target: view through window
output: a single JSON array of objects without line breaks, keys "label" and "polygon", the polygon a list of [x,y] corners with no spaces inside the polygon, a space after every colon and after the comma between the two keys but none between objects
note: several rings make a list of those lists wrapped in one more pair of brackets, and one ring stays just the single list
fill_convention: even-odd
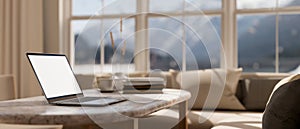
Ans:
[{"label": "view through window", "polygon": [[[71,23],[72,27],[72,33],[74,36],[74,47],[75,67],[74,69],[76,73],[87,73],[112,72],[111,69],[124,69],[129,66],[131,68],[126,68],[126,70],[134,70],[132,63],[133,63],[133,58],[135,46],[134,44],[135,40],[135,36],[131,34],[135,33],[135,17],[127,17],[133,15],[136,9],[136,5],[135,0],[126,0],[126,2],[118,1],[115,2],[111,0],[72,0],[73,4],[72,19]],[[125,3],[127,2],[131,4]]]},{"label": "view through window", "polygon": [[[158,69],[166,71],[170,69],[181,70],[192,70],[216,67],[220,67],[220,41],[222,4],[222,0],[215,0],[208,2],[204,2],[200,0],[193,0],[189,1],[181,0],[165,0],[167,1],[150,0],[147,5],[149,9],[145,20],[148,33],[149,60],[148,64],[151,70]],[[75,71],[82,73],[90,72],[94,70],[90,65],[97,65],[101,64],[108,67],[98,70],[102,72],[114,66],[119,67],[123,64],[134,63],[135,43],[135,33],[137,26],[137,15],[139,15],[136,11],[138,6],[135,0],[124,1],[112,0],[73,0],[72,27],[75,43]],[[127,48],[124,56],[121,51],[114,51],[111,40],[110,33],[111,31],[114,38],[115,48]],[[120,17],[123,18],[123,32],[120,34]],[[213,37],[207,34],[202,30],[210,30]],[[131,70],[134,70],[134,65],[131,65]],[[209,56],[208,51],[211,51],[211,56]],[[216,46],[213,42],[219,43]],[[206,11],[213,12],[207,14]],[[200,37],[204,37],[204,42]],[[206,39],[216,39],[212,41]],[[211,50],[207,50],[208,45]],[[102,42],[101,38],[105,39]],[[118,62],[113,62],[114,59]],[[102,67],[97,67],[97,69]]]},{"label": "view through window", "polygon": [[[181,70],[189,70],[221,67],[220,60],[220,52],[221,46],[213,43],[219,40],[214,37],[210,37],[213,33],[217,34],[221,37],[226,30],[222,31],[226,24],[223,17],[226,9],[224,9],[227,0],[151,0],[147,3],[148,13],[144,20],[147,29],[148,35],[146,40],[150,49],[149,54],[150,61],[147,63],[151,70],[160,69],[166,71],[170,69]],[[300,47],[300,25],[296,23],[300,22],[300,0],[236,0],[231,7],[236,8],[232,19],[236,20],[235,31],[237,47],[238,67],[242,67],[245,72],[292,72],[297,69],[300,63],[300,54],[298,50]],[[75,42],[75,67],[78,73],[86,73],[91,66],[103,64],[101,66],[114,67],[110,64],[115,60],[117,67],[121,68],[123,64],[131,64],[129,69],[134,72],[134,56],[136,44],[136,37],[133,33],[137,31],[137,22],[142,22],[137,19],[137,8],[140,8],[136,0],[73,0],[73,7],[71,24]],[[115,48],[121,48],[114,51],[111,41],[110,32],[112,32],[115,44]],[[110,68],[97,67],[96,70],[102,72]],[[122,32],[120,32],[120,18],[123,19]],[[202,27],[212,25],[214,29],[208,30]],[[196,60],[196,67],[192,62],[191,56],[194,56]],[[113,52],[118,53],[113,56]],[[210,31],[212,33],[204,33]]]},{"label": "view through window", "polygon": [[238,41],[238,54],[239,66],[243,67],[244,71],[249,72],[289,72],[293,73],[299,67],[300,61],[300,53],[296,50],[300,48],[300,25],[296,23],[300,21],[299,13],[300,14],[299,0],[252,0],[254,1],[237,0],[237,19]]}]

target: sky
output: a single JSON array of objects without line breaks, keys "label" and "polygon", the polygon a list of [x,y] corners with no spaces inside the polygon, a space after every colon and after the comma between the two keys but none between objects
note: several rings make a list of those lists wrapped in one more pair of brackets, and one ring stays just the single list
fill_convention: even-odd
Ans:
[{"label": "sky", "polygon": [[[271,8],[276,7],[277,1],[277,0],[237,0],[237,5],[238,9],[247,8]],[[285,6],[294,0],[278,0],[278,4],[280,6]]]},{"label": "sky", "polygon": [[[136,1],[134,0],[73,0],[73,15],[97,15],[102,13],[101,8],[105,7],[105,13],[109,12],[113,14],[124,13],[134,13],[136,9]],[[178,11],[178,8],[182,10],[182,6],[183,0],[150,0],[150,10],[153,11]],[[221,1],[223,0],[186,0],[187,5],[185,9],[188,10],[195,10],[195,7],[200,7],[203,9],[217,9],[221,8]],[[269,8],[276,7],[276,0],[237,0],[237,7],[240,8],[256,8],[265,7]],[[83,29],[86,22],[82,21],[78,22],[73,25],[73,31],[76,32],[80,32],[82,28]],[[279,6],[284,6],[288,4],[294,0],[278,0]],[[104,1],[104,5],[102,5],[102,1]],[[167,6],[168,8],[165,7]]]},{"label": "sky", "polygon": [[[73,15],[98,15],[103,13],[106,14],[111,13],[109,14],[128,13],[134,13],[136,9],[136,0],[77,0],[73,0]],[[183,9],[183,0],[150,0],[150,6],[149,10],[153,12],[162,12],[175,11],[179,11]],[[186,4],[185,10],[199,10],[194,7],[199,7],[203,9],[221,9],[221,0],[186,0],[185,6]],[[237,0],[237,8],[245,8],[276,7],[276,0]],[[92,27],[96,28],[99,27],[100,22],[89,21],[85,20],[77,21],[72,22],[73,33],[79,33],[84,29],[89,29]],[[294,0],[279,0],[280,6],[284,6],[288,4]],[[127,27],[127,28],[134,28],[134,22],[130,22],[123,25]],[[124,32],[123,31],[123,35],[131,35],[134,30],[130,29],[130,31]],[[162,19],[157,19],[156,22],[161,23],[167,23]],[[199,31],[204,29],[197,26],[192,26]],[[120,22],[116,19],[108,22]],[[104,12],[100,11],[104,6]],[[105,29],[108,29],[107,26],[106,24]],[[181,32],[181,29],[176,30]],[[101,4],[105,1],[104,5]],[[125,34],[129,32],[131,34]],[[167,6],[169,8],[164,8]],[[195,20],[200,20],[199,18]],[[163,45],[168,45],[167,43]],[[167,46],[163,48],[168,48]],[[243,17],[238,17],[241,18]],[[89,35],[91,34],[86,34]]]}]

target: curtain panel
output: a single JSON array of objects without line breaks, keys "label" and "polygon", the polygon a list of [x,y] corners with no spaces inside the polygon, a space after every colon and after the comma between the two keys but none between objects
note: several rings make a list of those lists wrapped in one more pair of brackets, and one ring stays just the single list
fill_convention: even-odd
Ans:
[{"label": "curtain panel", "polygon": [[16,94],[16,98],[30,97],[31,96],[41,95],[41,91],[33,72],[29,63],[25,55],[26,52],[43,52],[43,0],[0,0],[0,64],[0,74],[12,74],[14,77],[16,88],[15,92]]}]

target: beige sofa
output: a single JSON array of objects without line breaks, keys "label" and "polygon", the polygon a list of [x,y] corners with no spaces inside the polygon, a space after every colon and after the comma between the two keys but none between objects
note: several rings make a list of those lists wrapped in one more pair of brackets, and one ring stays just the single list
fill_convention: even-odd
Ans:
[{"label": "beige sofa", "polygon": [[[211,94],[212,98],[203,98],[203,91],[213,89],[199,88],[199,92],[195,93],[190,103],[195,103],[190,105],[191,109],[188,116],[189,129],[224,129],[228,128],[233,129],[237,128],[250,129],[260,129],[262,125],[262,117],[265,106],[272,91],[276,83],[283,78],[290,75],[288,74],[277,74],[259,73],[241,74],[240,70],[227,71],[224,73],[217,70],[218,75],[222,74],[228,76],[220,80],[225,82],[224,92],[217,96],[221,97],[221,100],[215,106],[214,103],[205,102],[206,99],[212,99],[215,95]],[[140,76],[157,76],[164,77],[167,81],[167,88],[180,88],[192,91],[195,90],[182,86],[183,84],[190,85],[203,85],[208,82],[217,81],[212,79],[215,70],[205,70],[191,71],[198,74],[189,73],[188,77],[182,77],[185,73],[176,72],[172,70],[168,72],[158,73],[133,73],[128,75],[133,77]],[[152,114],[151,117],[140,119],[139,123],[139,127],[143,129],[150,128],[171,128],[177,124],[178,114],[176,107],[173,109],[167,109]],[[89,85],[89,87],[84,87],[83,89],[91,88],[93,76],[77,75],[77,78],[80,84]],[[113,127],[106,127],[109,128],[113,128],[120,127],[129,129],[133,126],[131,122],[125,122],[123,123],[113,124]],[[198,82],[194,84],[190,81],[185,82],[179,79],[187,80],[189,79]],[[199,77],[206,80],[194,80]],[[231,87],[230,85],[235,85],[235,87]],[[88,84],[86,80],[89,80]],[[236,80],[236,83],[232,82]],[[214,110],[214,106],[217,108]],[[161,124],[154,124],[159,123]]]},{"label": "beige sofa", "polygon": [[[221,129],[229,128],[232,129],[236,128],[249,129],[260,129],[262,126],[262,117],[265,106],[273,89],[277,82],[288,75],[284,74],[281,76],[276,75],[276,76],[253,75],[247,74],[249,75],[242,76],[239,81],[237,91],[235,95],[243,105],[245,108],[245,110],[237,110],[227,109],[229,110],[223,109],[221,110],[217,109],[211,116],[207,118],[209,122],[205,123],[212,125],[208,128]],[[192,116],[188,117],[191,119],[190,129],[200,129],[201,124],[197,123],[197,118],[195,121],[195,116],[191,117]],[[199,110],[192,110],[190,113],[199,115],[201,111]],[[202,128],[206,128],[206,126]]]}]

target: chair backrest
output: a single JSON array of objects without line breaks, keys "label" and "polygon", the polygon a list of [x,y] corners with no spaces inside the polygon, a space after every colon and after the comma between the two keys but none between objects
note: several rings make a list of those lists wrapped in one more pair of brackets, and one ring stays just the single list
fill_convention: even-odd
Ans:
[{"label": "chair backrest", "polygon": [[0,101],[3,100],[15,99],[15,90],[14,79],[13,75],[0,75]]},{"label": "chair backrest", "polygon": [[[13,75],[0,75],[0,101],[3,100],[15,99],[15,86],[14,79]],[[63,127],[63,125],[26,125],[14,124],[10,124],[0,123],[0,129],[62,129]]]}]

